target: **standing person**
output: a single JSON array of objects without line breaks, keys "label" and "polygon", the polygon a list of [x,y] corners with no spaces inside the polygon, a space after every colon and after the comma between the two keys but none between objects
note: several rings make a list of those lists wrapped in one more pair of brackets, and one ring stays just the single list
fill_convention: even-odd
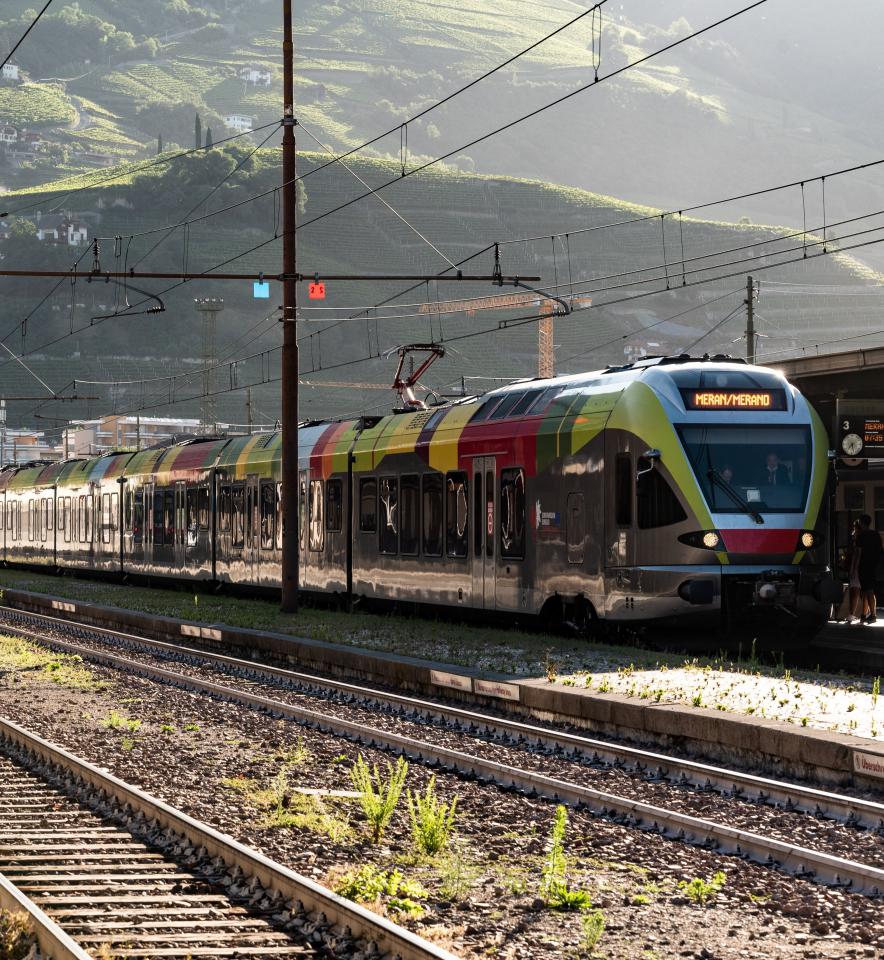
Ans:
[{"label": "standing person", "polygon": [[859,539],[862,528],[858,517],[853,522],[845,558],[848,572],[848,604],[846,620],[848,624],[860,624],[863,618],[862,597],[858,569],[860,553]]},{"label": "standing person", "polygon": [[862,622],[866,624],[876,623],[876,602],[875,589],[877,568],[882,552],[882,545],[879,533],[871,528],[871,517],[867,514],[863,514],[860,518],[861,530],[858,539],[859,554],[858,567],[858,577],[864,605],[861,612],[865,615],[865,607],[869,613],[862,618]]}]

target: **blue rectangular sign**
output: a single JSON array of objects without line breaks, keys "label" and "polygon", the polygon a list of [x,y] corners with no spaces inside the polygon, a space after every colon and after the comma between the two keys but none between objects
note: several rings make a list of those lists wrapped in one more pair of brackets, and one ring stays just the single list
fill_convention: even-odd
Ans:
[{"label": "blue rectangular sign", "polygon": [[270,286],[269,282],[264,282],[254,281],[253,286],[253,297],[257,299],[270,299]]}]

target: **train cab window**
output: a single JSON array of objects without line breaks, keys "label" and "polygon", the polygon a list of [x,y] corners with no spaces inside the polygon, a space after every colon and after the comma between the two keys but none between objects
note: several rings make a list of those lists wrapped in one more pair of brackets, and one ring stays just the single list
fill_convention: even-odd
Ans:
[{"label": "train cab window", "polygon": [[400,477],[400,553],[413,556],[418,555],[420,539],[420,501],[419,478],[415,475],[409,475]]},{"label": "train cab window", "polygon": [[111,511],[110,494],[104,493],[101,497],[101,513],[100,524],[101,542],[109,545],[111,537]]},{"label": "train cab window", "polygon": [[262,549],[273,549],[275,541],[274,529],[276,516],[275,485],[274,481],[262,481],[260,489],[260,544]]},{"label": "train cab window", "polygon": [[498,420],[510,415],[512,411],[523,398],[525,394],[515,391],[506,395],[493,412],[489,419]]},{"label": "train cab window", "polygon": [[399,547],[399,513],[398,478],[381,478],[379,489],[380,519],[379,528],[379,552],[383,554],[397,554]]},{"label": "train cab window", "polygon": [[432,473],[422,476],[423,555],[428,556],[441,556],[443,551],[444,510],[443,505],[443,478],[441,474]]},{"label": "train cab window", "polygon": [[245,495],[242,483],[231,486],[231,547],[241,548],[245,545]]},{"label": "train cab window", "polygon": [[373,478],[361,478],[360,483],[360,513],[359,530],[364,533],[375,533],[377,529],[377,480]]},{"label": "train cab window", "polygon": [[462,471],[448,473],[446,477],[446,552],[449,557],[465,558],[468,554],[468,523],[469,507],[467,474]]},{"label": "train cab window", "polygon": [[632,523],[632,506],[633,484],[632,459],[629,453],[618,453],[615,460],[615,516],[617,525],[621,527],[629,527]]},{"label": "train cab window", "polygon": [[337,533],[343,529],[343,485],[341,479],[329,479],[326,484],[326,529]]},{"label": "train cab window", "polygon": [[535,416],[542,415],[546,410],[550,402],[560,391],[560,387],[552,386],[538,392],[532,403],[524,411],[525,416]]},{"label": "train cab window", "polygon": [[525,475],[522,468],[502,469],[500,484],[500,529],[501,557],[509,559],[523,559],[525,555],[526,513]]},{"label": "train cab window", "polygon": [[687,515],[667,480],[657,468],[650,469],[650,462],[640,458],[638,462],[639,475],[636,484],[636,500],[637,524],[640,529],[653,529],[668,526],[685,520]]},{"label": "train cab window", "polygon": [[314,551],[322,551],[324,544],[324,520],[323,516],[324,500],[321,480],[311,480],[310,485],[309,524],[309,548]]}]

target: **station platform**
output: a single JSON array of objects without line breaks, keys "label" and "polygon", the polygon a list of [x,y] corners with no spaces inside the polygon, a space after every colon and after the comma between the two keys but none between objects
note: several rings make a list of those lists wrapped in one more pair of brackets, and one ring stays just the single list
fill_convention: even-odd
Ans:
[{"label": "station platform", "polygon": [[810,666],[818,665],[821,669],[858,673],[868,676],[884,676],[884,617],[879,609],[878,622],[871,624],[855,625],[844,622],[830,622],[815,636],[809,645],[806,662]]}]

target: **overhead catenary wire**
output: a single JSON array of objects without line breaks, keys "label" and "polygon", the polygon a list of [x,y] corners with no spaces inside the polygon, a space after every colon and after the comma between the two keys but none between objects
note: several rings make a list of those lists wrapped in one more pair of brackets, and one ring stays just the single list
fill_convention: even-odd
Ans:
[{"label": "overhead catenary wire", "polygon": [[8,64],[18,49],[36,25],[54,0],[48,0],[43,7],[34,17],[20,38],[14,45],[0,65],[0,69]]}]

